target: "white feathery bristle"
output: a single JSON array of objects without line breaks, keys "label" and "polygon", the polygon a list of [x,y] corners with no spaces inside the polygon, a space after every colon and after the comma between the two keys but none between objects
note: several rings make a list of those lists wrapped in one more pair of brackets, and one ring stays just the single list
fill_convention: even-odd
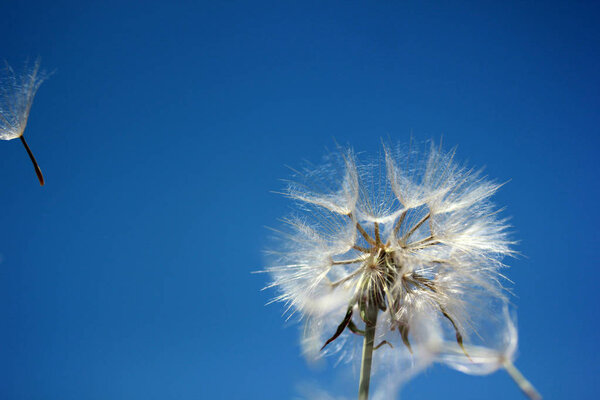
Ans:
[{"label": "white feathery bristle", "polygon": [[22,75],[17,75],[7,63],[5,67],[5,74],[0,77],[0,140],[11,140],[22,136],[27,124],[30,110],[36,93],[39,87],[45,78],[45,74],[39,71],[40,63],[38,59],[32,66],[26,66]]},{"label": "white feathery bristle", "polygon": [[424,152],[399,146],[395,149],[385,146],[383,160],[361,164],[351,150],[329,155],[322,166],[303,168],[288,184],[285,194],[296,201],[297,211],[287,221],[287,228],[279,232],[279,245],[271,253],[273,260],[268,270],[279,293],[275,300],[285,302],[289,316],[295,314],[304,322],[302,343],[305,354],[312,359],[332,353],[348,361],[358,352],[365,323],[361,316],[368,304],[379,309],[375,340],[382,345],[374,351],[374,371],[404,377],[390,380],[396,386],[437,360],[463,372],[474,374],[490,373],[512,360],[516,351],[517,331],[509,314],[507,294],[503,285],[507,280],[502,274],[504,257],[514,254],[506,220],[500,217],[490,198],[502,186],[483,177],[481,172],[466,168],[456,163],[453,151],[446,153],[432,144]]}]

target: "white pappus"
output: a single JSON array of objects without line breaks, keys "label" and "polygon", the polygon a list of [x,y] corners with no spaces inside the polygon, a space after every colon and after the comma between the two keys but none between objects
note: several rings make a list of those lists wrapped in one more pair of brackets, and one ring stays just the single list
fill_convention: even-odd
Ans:
[{"label": "white pappus", "polygon": [[33,100],[38,89],[47,75],[39,71],[40,63],[38,59],[32,66],[25,65],[24,71],[22,75],[17,75],[11,67],[6,63],[4,76],[0,76],[0,140],[10,140],[19,138],[26,150],[32,162],[39,181],[40,185],[44,186],[44,179],[40,168],[34,156],[25,139],[24,134]]},{"label": "white pappus", "polygon": [[308,358],[337,353],[343,359],[352,359],[360,348],[350,342],[363,342],[359,398],[368,398],[372,362],[373,373],[387,375],[386,381],[398,385],[433,362],[442,362],[465,373],[486,374],[505,367],[529,398],[540,398],[534,388],[517,372],[512,363],[516,349],[517,331],[508,310],[510,303],[503,282],[504,257],[514,255],[507,222],[489,199],[502,185],[489,180],[481,172],[460,165],[454,160],[455,150],[445,152],[430,142],[428,146],[384,146],[382,158],[373,162],[361,163],[352,150],[341,150],[328,156],[321,167],[310,166],[296,172],[283,193],[297,204],[295,214],[285,219],[285,227],[277,232],[278,244],[268,251],[273,262],[267,270],[273,278],[270,287],[278,288],[278,295],[273,301],[285,302],[289,316],[296,314],[304,322],[303,347]]}]

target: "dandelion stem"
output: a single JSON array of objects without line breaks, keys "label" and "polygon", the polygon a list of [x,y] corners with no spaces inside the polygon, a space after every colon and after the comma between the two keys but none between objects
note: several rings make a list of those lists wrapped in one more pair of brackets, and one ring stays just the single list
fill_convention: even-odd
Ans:
[{"label": "dandelion stem", "polygon": [[361,365],[358,400],[368,400],[369,394],[370,379],[371,373],[372,357],[374,348],[375,334],[378,310],[376,306],[370,303],[369,303],[365,314],[365,329]]},{"label": "dandelion stem", "polygon": [[427,213],[422,219],[407,232],[402,239],[402,242],[406,243],[406,242],[415,231],[425,222],[431,217],[431,212]]},{"label": "dandelion stem", "polygon": [[[411,248],[417,247],[427,243],[435,238],[434,235],[430,235],[429,237],[410,243],[407,245]],[[434,242],[432,243],[428,243],[427,246],[438,243],[440,242]]]},{"label": "dandelion stem", "polygon": [[25,136],[21,134],[20,139],[26,150],[32,162],[40,184],[42,187],[44,184],[44,179],[40,168],[35,158],[24,137]]},{"label": "dandelion stem", "polygon": [[352,264],[361,262],[365,260],[365,256],[361,256],[354,259],[345,260],[335,261],[337,260],[332,260],[332,265],[337,265]]},{"label": "dandelion stem", "polygon": [[359,274],[363,272],[364,271],[360,268],[348,275],[332,283],[331,282],[331,287],[334,288],[347,281],[351,279]]},{"label": "dandelion stem", "polygon": [[374,225],[374,231],[376,243],[377,245],[381,245],[382,244],[380,236],[380,230],[379,223],[375,222]]},{"label": "dandelion stem", "polygon": [[[356,220],[355,225],[357,229],[368,243],[372,245],[376,245],[376,242],[371,237],[365,230],[358,221],[357,222]],[[351,212],[348,216],[350,219],[355,220]]]},{"label": "dandelion stem", "polygon": [[370,253],[370,250],[364,247],[356,245],[353,245],[352,248],[361,252],[366,253]]},{"label": "dandelion stem", "polygon": [[407,210],[403,211],[396,223],[393,230],[394,236],[398,236],[397,235],[406,216],[407,212]]},{"label": "dandelion stem", "polygon": [[543,398],[541,396],[533,386],[510,361],[504,361],[504,367],[507,372],[523,392],[527,396],[532,400],[540,400]]}]

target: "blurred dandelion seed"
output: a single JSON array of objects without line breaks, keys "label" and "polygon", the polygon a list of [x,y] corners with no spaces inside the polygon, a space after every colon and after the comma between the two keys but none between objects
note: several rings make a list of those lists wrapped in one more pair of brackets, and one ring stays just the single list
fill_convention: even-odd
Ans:
[{"label": "blurred dandelion seed", "polygon": [[359,163],[352,149],[329,155],[323,166],[296,171],[294,179],[288,182],[284,194],[297,202],[297,213],[284,221],[288,228],[278,232],[279,248],[268,252],[274,261],[267,270],[273,278],[270,286],[279,289],[279,295],[273,300],[285,303],[290,316],[296,312],[305,323],[303,342],[306,355],[312,357],[337,353],[341,359],[351,359],[355,351],[352,347],[353,337],[363,337],[359,389],[359,399],[368,399],[372,367],[390,375],[403,362],[407,378],[437,360],[465,373],[486,374],[504,367],[531,399],[540,398],[534,388],[516,369],[512,363],[516,349],[516,329],[508,313],[507,291],[502,284],[503,257],[514,254],[507,233],[507,220],[501,218],[489,198],[502,186],[487,179],[481,172],[459,166],[454,159],[455,150],[445,153],[431,142],[428,150],[385,147],[382,162]]},{"label": "blurred dandelion seed", "polygon": [[5,76],[1,77],[0,88],[0,140],[10,140],[19,138],[26,150],[32,162],[39,181],[40,185],[44,186],[44,179],[40,168],[34,156],[25,139],[24,134],[33,100],[37,90],[45,78],[45,74],[39,71],[40,62],[39,59],[30,67],[26,64],[22,76],[16,75],[13,69],[7,63],[5,69]]}]

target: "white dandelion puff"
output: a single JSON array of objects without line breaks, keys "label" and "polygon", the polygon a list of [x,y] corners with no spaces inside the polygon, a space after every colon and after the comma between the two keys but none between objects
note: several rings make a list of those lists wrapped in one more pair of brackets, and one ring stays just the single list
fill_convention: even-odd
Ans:
[{"label": "white dandelion puff", "polygon": [[[454,160],[454,151],[446,153],[432,143],[426,151],[384,148],[383,162],[360,163],[352,150],[329,155],[323,166],[297,171],[284,193],[298,204],[296,214],[285,220],[287,228],[278,232],[279,246],[269,252],[273,260],[268,270],[280,294],[273,300],[285,303],[290,316],[296,314],[304,323],[302,344],[308,357],[336,354],[345,361],[358,356],[356,338],[361,337],[362,347],[359,399],[368,399],[372,363],[374,373],[381,371],[397,386],[433,362],[442,362],[465,373],[486,374],[504,366],[530,398],[537,398],[537,392],[519,380],[512,363],[516,347],[516,328],[507,313],[508,297],[504,287],[503,258],[514,254],[507,232],[508,225],[489,198],[502,186],[488,179],[481,172],[463,167]],[[378,390],[375,397],[387,397],[386,391]]]},{"label": "white dandelion puff", "polygon": [[39,71],[40,64],[39,59],[30,67],[26,65],[22,75],[16,75],[14,71],[7,63],[5,69],[5,75],[0,78],[0,140],[10,140],[19,138],[26,150],[32,162],[39,181],[40,185],[44,186],[44,179],[40,168],[34,156],[25,139],[24,134],[33,100],[38,89],[45,78],[45,74]]}]

